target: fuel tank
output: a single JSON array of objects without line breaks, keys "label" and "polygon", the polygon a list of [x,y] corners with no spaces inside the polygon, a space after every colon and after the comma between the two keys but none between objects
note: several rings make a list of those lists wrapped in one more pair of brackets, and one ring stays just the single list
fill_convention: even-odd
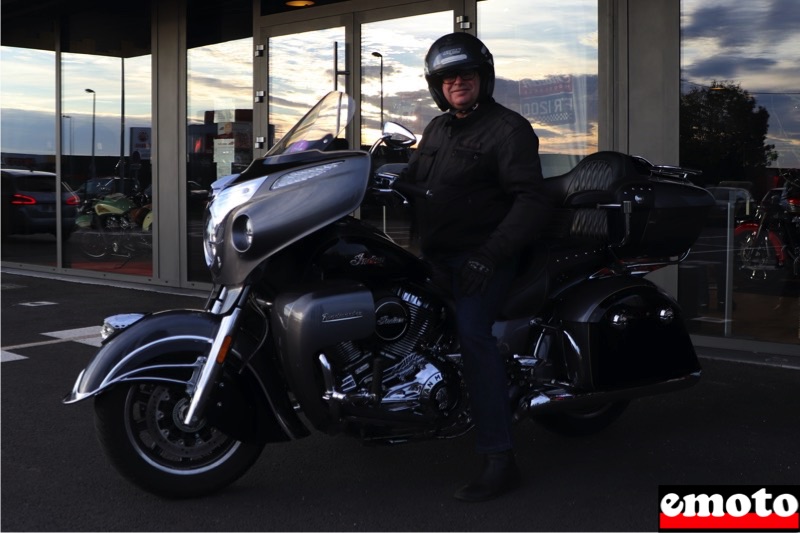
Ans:
[{"label": "fuel tank", "polygon": [[352,217],[347,217],[326,228],[315,236],[315,244],[312,259],[327,279],[355,279],[365,281],[370,280],[392,282],[407,280],[422,282],[429,276],[429,266],[414,254],[396,244],[375,227]]}]

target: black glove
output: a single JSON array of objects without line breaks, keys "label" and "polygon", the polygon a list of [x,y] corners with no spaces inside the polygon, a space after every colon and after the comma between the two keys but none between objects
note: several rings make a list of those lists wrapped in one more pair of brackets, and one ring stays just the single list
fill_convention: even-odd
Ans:
[{"label": "black glove", "polygon": [[478,291],[484,292],[494,272],[494,263],[488,258],[484,256],[472,256],[467,259],[463,265],[460,272],[460,289],[465,296],[469,296]]}]

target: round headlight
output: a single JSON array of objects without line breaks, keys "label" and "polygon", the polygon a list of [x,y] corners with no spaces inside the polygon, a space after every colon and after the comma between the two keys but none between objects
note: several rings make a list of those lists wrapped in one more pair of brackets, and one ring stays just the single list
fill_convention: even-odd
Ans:
[{"label": "round headlight", "polygon": [[246,215],[239,215],[234,221],[231,228],[231,238],[233,247],[239,252],[245,252],[252,246],[253,238],[253,230],[250,218]]}]

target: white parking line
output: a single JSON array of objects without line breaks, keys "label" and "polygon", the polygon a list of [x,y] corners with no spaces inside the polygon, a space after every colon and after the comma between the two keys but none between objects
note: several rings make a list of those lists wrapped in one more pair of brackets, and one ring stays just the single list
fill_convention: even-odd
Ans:
[{"label": "white parking line", "polygon": [[42,335],[53,337],[67,341],[73,341],[97,347],[101,347],[101,341],[100,326],[92,326],[88,327],[80,328],[52,332],[42,333]]},{"label": "white parking line", "polygon": [[26,357],[10,352],[3,350],[0,353],[0,363],[4,363],[6,362],[18,360],[27,359]]},{"label": "white parking line", "polygon": [[6,362],[28,358],[12,352],[12,350],[27,348],[67,342],[77,342],[95,347],[100,347],[101,343],[100,326],[89,327],[43,333],[42,335],[50,337],[55,337],[55,339],[3,347],[0,362]]}]

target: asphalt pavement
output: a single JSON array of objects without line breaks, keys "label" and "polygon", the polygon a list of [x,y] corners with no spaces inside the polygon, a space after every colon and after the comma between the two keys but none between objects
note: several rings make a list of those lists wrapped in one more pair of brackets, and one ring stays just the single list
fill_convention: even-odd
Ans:
[{"label": "asphalt pavement", "polygon": [[2,363],[0,367],[2,531],[655,531],[657,527],[659,485],[800,485],[800,371],[788,365],[755,364],[735,353],[703,357],[704,376],[692,389],[636,400],[616,423],[600,434],[574,439],[562,438],[526,421],[514,427],[518,459],[525,481],[521,489],[499,500],[467,505],[452,498],[453,491],[470,477],[473,467],[472,436],[391,447],[366,447],[346,436],[331,437],[317,433],[300,441],[268,445],[251,471],[228,489],[213,496],[187,501],[162,500],[128,484],[106,463],[94,436],[92,401],[66,406],[60,402],[96,350],[98,325],[105,316],[117,313],[203,306],[204,295],[198,292],[38,277],[2,271]]}]

